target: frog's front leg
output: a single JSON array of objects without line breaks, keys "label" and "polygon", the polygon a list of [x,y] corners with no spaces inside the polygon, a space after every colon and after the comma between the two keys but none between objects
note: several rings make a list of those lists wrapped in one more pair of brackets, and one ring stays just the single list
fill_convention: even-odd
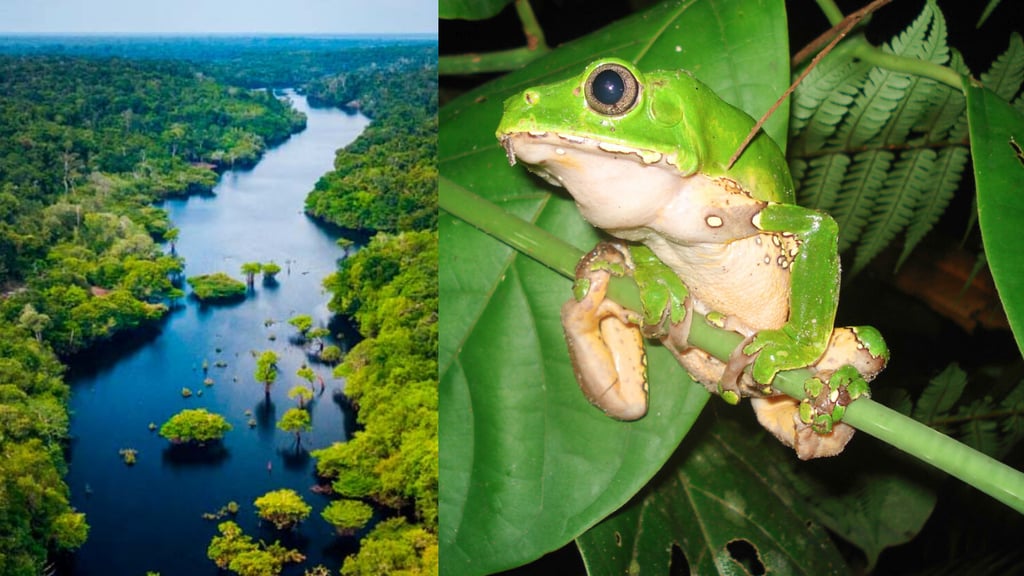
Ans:
[{"label": "frog's front leg", "polygon": [[609,243],[602,243],[582,258],[577,266],[573,297],[562,308],[561,317],[571,360],[577,380],[586,397],[610,416],[623,420],[634,420],[646,415],[648,401],[647,397],[646,358],[639,316],[606,297],[608,285],[612,277],[631,273],[631,263],[624,249]]},{"label": "frog's front leg", "polygon": [[838,226],[832,218],[826,214],[791,204],[768,204],[753,220],[754,226],[766,232],[774,232],[792,245],[779,264],[790,269],[790,294],[788,319],[780,329],[761,330],[743,350],[746,355],[758,354],[753,362],[751,374],[757,383],[769,385],[779,371],[809,366],[818,360],[826,350],[832,333],[839,292]]},{"label": "frog's front leg", "polygon": [[868,385],[884,368],[888,360],[889,352],[880,334],[873,327],[835,328],[823,357],[810,369],[816,374],[805,381],[805,398],[800,401],[781,395],[765,398],[752,398],[752,405],[760,423],[785,444],[794,448],[799,458],[804,459],[832,456],[841,452],[854,434],[855,430],[841,420],[848,405],[859,397],[868,395]]}]

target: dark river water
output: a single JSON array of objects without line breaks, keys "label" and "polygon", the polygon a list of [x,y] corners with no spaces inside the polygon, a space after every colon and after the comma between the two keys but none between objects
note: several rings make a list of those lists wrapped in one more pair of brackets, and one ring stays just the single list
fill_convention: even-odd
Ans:
[{"label": "dark river water", "polygon": [[[240,265],[249,261],[276,261],[282,268],[276,287],[263,285],[257,277],[255,292],[242,303],[210,307],[186,298],[155,334],[118,343],[76,361],[70,376],[72,417],[69,483],[74,507],[86,513],[91,529],[88,541],[60,571],[78,576],[123,575],[214,575],[219,572],[205,552],[218,523],[201,517],[235,500],[241,508],[234,520],[251,536],[271,542],[276,539],[307,554],[306,568],[321,562],[336,568],[344,555],[356,548],[357,538],[339,538],[319,514],[328,500],[312,491],[315,462],[307,452],[345,439],[354,422],[335,394],[343,387],[327,366],[311,364],[326,382],[326,391],[312,403],[313,432],[303,435],[303,450],[295,451],[294,436],[276,429],[277,419],[296,403],[287,396],[288,389],[303,381],[294,373],[308,359],[287,320],[297,314],[310,314],[322,327],[331,317],[325,306],[329,296],[320,285],[345,252],[335,244],[337,236],[307,218],[302,212],[304,199],[320,176],[332,168],[335,150],[352,141],[369,122],[365,117],[330,109],[310,109],[303,97],[292,94],[293,105],[308,115],[308,129],[268,152],[252,170],[225,173],[213,194],[164,204],[181,233],[176,249],[186,260],[186,276],[222,271],[242,280]],[[151,422],[159,426],[181,409],[202,407],[225,416],[233,426],[219,449],[201,452],[172,450],[168,442],[147,428]],[[314,510],[295,533],[280,533],[259,520],[252,501],[265,492],[286,487],[295,489]],[[255,352],[271,349],[279,355],[279,373],[267,404],[262,384],[254,381]],[[138,449],[137,464],[129,467],[122,462],[119,449]],[[183,399],[183,386],[202,394]],[[203,384],[207,376],[215,381],[210,387]],[[295,567],[285,574],[302,574]]]}]

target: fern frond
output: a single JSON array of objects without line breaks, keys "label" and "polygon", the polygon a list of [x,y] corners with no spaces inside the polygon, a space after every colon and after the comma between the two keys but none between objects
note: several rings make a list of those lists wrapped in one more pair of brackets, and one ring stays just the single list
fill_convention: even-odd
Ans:
[{"label": "fern frond", "polygon": [[[958,141],[966,138],[968,128],[966,114],[966,99],[963,92],[944,85],[940,85],[930,92],[928,111],[914,127],[913,130],[924,134],[925,142],[930,144],[942,142],[948,140]],[[959,51],[952,48],[948,66],[960,74],[969,75],[970,71],[964,62],[963,58]]]},{"label": "fern frond", "polygon": [[[913,82],[913,76],[880,68],[872,68],[863,87],[862,93],[856,98],[849,114],[836,133],[836,137],[844,148],[857,148],[878,136],[904,100]],[[911,25],[883,47],[884,51],[908,58],[927,59],[937,50],[937,44],[945,45],[944,23],[937,34],[933,31],[937,10],[933,2],[929,0],[920,14]]]},{"label": "fern frond", "polygon": [[796,155],[819,151],[835,132],[840,123],[847,114],[870,69],[868,64],[850,58],[842,49],[838,49],[821,60],[797,87],[792,96],[790,131],[790,150]]},{"label": "fern frond", "polygon": [[913,418],[929,425],[940,417],[946,415],[963,393],[967,380],[967,375],[957,364],[953,363],[946,367],[944,371],[931,380],[920,396],[913,411]]},{"label": "fern frond", "polygon": [[998,57],[989,70],[981,75],[981,82],[988,88],[1007,101],[1012,101],[1016,95],[1024,78],[1024,42],[1018,33],[1014,31],[1011,36],[1008,48]]},{"label": "fern frond", "polygon": [[845,154],[835,153],[813,158],[808,162],[801,161],[805,166],[800,175],[799,198],[799,203],[804,206],[827,211],[833,207],[847,170],[851,162],[850,157]]},{"label": "fern frond", "polygon": [[845,251],[859,238],[875,207],[878,191],[882,188],[895,155],[890,151],[874,149],[858,153],[853,158],[853,164],[846,173],[834,207],[830,210],[840,229],[839,252]]},{"label": "fern frond", "polygon": [[969,149],[965,146],[957,146],[943,149],[939,152],[924,188],[925,192],[914,212],[911,223],[907,230],[904,246],[895,267],[898,270],[913,250],[941,217],[958,187],[969,157]]},{"label": "fern frond", "polygon": [[902,155],[889,173],[871,217],[863,236],[863,240],[857,247],[853,270],[853,274],[857,273],[887,246],[897,233],[905,229],[911,221],[920,199],[924,194],[937,154],[933,149],[918,149]]}]

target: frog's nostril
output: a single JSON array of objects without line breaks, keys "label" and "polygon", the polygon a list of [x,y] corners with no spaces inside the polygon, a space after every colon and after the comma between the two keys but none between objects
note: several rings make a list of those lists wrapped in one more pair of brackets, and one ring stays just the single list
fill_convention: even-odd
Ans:
[{"label": "frog's nostril", "polygon": [[524,94],[524,99],[527,104],[532,105],[536,104],[539,99],[539,95],[533,91],[525,91]]}]

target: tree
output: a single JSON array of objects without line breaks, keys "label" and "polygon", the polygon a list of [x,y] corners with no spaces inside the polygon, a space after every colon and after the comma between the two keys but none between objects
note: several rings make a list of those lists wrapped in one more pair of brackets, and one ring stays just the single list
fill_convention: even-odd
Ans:
[{"label": "tree", "polygon": [[306,403],[313,397],[313,391],[305,386],[300,385],[296,385],[289,390],[288,395],[289,398],[297,399],[300,408],[304,408]]},{"label": "tree", "polygon": [[320,359],[324,362],[330,364],[336,364],[341,361],[343,355],[340,347],[336,345],[329,345],[324,347],[320,353]]},{"label": "tree", "polygon": [[219,534],[213,537],[208,547],[207,555],[219,568],[230,570],[241,576],[274,576],[280,573],[285,563],[302,561],[306,558],[297,551],[285,548],[277,542],[269,545],[262,542],[256,544],[251,537],[243,533],[242,529],[233,521],[227,521],[218,525]]},{"label": "tree", "polygon": [[19,325],[33,332],[37,341],[41,343],[43,331],[50,325],[51,321],[48,315],[38,312],[33,305],[30,303],[25,305],[20,315],[18,321]]},{"label": "tree", "polygon": [[222,272],[209,274],[189,277],[187,281],[192,286],[193,292],[200,301],[223,301],[243,298],[247,289],[244,284]]},{"label": "tree", "polygon": [[372,507],[365,503],[357,500],[345,499],[332,501],[321,513],[324,519],[335,527],[340,535],[352,535],[369,521],[373,513]]},{"label": "tree", "polygon": [[257,364],[254,376],[257,381],[263,383],[265,387],[265,395],[269,398],[270,392],[270,388],[276,379],[277,375],[277,366],[278,356],[272,350],[266,350],[260,354],[257,360]]},{"label": "tree", "polygon": [[318,349],[322,352],[324,349],[324,338],[331,333],[328,329],[321,327],[314,327],[307,331],[307,336],[315,341],[318,345]]},{"label": "tree", "polygon": [[[317,374],[309,367],[304,364],[297,370],[296,375],[297,375],[305,380],[309,383],[311,391],[314,391],[313,384],[314,380],[317,378]],[[321,386],[321,390],[323,389]]]},{"label": "tree", "polygon": [[268,492],[254,501],[260,517],[273,523],[277,529],[287,529],[293,527],[308,517],[312,508],[304,501],[298,493],[291,489],[281,489],[274,491]]},{"label": "tree", "polygon": [[307,337],[307,332],[312,328],[313,320],[310,315],[303,314],[292,317],[288,322],[288,323],[295,327],[303,338]]},{"label": "tree", "polygon": [[[302,408],[292,408],[285,412],[281,419],[277,424],[278,428],[286,432],[290,432],[295,434],[296,442],[296,450],[298,450],[301,442],[301,433],[311,431],[312,427],[311,418],[308,412]],[[304,391],[308,393],[307,389],[303,387],[295,387]]]},{"label": "tree", "polygon": [[281,267],[273,261],[261,265],[261,269],[264,283],[273,283],[277,274],[281,271]]},{"label": "tree", "polygon": [[241,271],[246,277],[246,284],[250,290],[254,288],[254,279],[256,274],[260,273],[262,266],[259,262],[247,262],[242,264]]},{"label": "tree", "polygon": [[438,555],[436,535],[431,533],[419,526],[409,525],[404,518],[398,517],[386,520],[377,525],[371,533],[361,541],[359,553],[345,558],[341,572],[342,576],[368,576],[380,574],[394,574],[421,575],[436,574]]},{"label": "tree", "polygon": [[226,432],[231,430],[232,426],[219,414],[211,413],[204,409],[185,409],[176,414],[161,426],[159,434],[176,444],[190,442],[195,442],[202,444],[208,441],[221,439]]}]

